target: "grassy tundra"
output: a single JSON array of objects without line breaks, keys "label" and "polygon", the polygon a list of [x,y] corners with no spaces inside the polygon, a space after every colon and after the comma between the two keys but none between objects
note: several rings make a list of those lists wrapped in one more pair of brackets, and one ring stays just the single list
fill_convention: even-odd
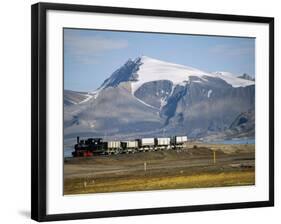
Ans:
[{"label": "grassy tundra", "polygon": [[184,149],[180,151],[169,150],[165,151],[150,152],[109,156],[99,156],[88,158],[70,158],[65,160],[64,165],[64,195],[75,194],[110,192],[139,191],[146,190],[176,189],[232,186],[255,185],[255,146],[250,144],[244,145],[219,145],[194,143],[189,145]]}]

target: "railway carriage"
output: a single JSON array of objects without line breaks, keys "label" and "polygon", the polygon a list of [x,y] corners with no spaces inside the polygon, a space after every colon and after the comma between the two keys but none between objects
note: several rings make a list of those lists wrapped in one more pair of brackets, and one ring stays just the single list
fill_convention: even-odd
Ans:
[{"label": "railway carriage", "polygon": [[154,138],[142,138],[137,140],[139,143],[139,150],[142,151],[150,151],[154,150],[155,145]]},{"label": "railway carriage", "polygon": [[122,153],[121,142],[119,141],[105,141],[104,144],[104,148],[105,154],[118,154]]},{"label": "railway carriage", "polygon": [[134,140],[136,141],[123,141],[121,142],[121,146],[124,152],[127,153],[133,153],[137,152],[139,148],[139,144],[138,141]]},{"label": "railway carriage", "polygon": [[170,149],[170,144],[171,140],[170,138],[166,138],[162,137],[160,138],[155,138],[155,145],[157,149]]},{"label": "railway carriage", "polygon": [[184,145],[187,141],[187,136],[173,136],[171,139],[171,144],[174,149],[180,149],[184,147]]}]

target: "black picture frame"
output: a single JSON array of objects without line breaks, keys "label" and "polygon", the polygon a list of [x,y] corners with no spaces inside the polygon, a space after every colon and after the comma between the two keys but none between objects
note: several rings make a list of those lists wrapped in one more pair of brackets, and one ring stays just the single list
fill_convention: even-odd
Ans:
[{"label": "black picture frame", "polygon": [[[171,213],[199,211],[246,208],[274,206],[274,18],[266,17],[232,15],[173,11],[130,8],[108,7],[83,5],[43,3],[32,4],[31,23],[32,28],[31,33],[32,38],[31,56],[32,62],[31,67],[32,79],[31,88],[32,102],[31,109],[32,131],[31,135],[32,137],[31,174],[32,178],[31,183],[31,218],[38,221],[70,220],[79,219],[108,217]],[[154,16],[181,18],[186,18],[225,21],[262,23],[269,25],[269,121],[269,200],[265,201],[261,201],[237,203],[215,204],[188,206],[166,207],[123,210],[105,211],[78,213],[48,215],[46,212],[46,165],[46,129],[47,125],[46,116],[46,68],[46,14],[48,10],[57,10],[81,12],[94,12],[129,15]]]}]

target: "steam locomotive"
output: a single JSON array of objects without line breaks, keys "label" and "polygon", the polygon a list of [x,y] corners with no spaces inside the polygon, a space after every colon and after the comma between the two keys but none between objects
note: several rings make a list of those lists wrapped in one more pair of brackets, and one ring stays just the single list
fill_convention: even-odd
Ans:
[{"label": "steam locomotive", "polygon": [[187,137],[185,136],[162,137],[158,138],[142,138],[133,140],[123,141],[105,141],[101,138],[91,138],[85,139],[80,140],[79,136],[77,136],[77,144],[75,144],[74,149],[72,153],[73,157],[90,157],[96,155],[108,155],[126,153],[131,153],[151,151],[174,149],[179,149],[183,148],[187,141]]}]

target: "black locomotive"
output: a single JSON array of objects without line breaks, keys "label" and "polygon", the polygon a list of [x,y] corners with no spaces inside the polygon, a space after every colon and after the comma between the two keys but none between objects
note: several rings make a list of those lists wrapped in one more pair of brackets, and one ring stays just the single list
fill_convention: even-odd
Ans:
[{"label": "black locomotive", "polygon": [[74,157],[89,157],[95,155],[93,154],[100,155],[104,154],[105,144],[102,140],[102,138],[89,138],[85,140],[80,140],[79,142],[79,137],[77,137],[77,143],[74,147],[75,151],[71,152]]}]

